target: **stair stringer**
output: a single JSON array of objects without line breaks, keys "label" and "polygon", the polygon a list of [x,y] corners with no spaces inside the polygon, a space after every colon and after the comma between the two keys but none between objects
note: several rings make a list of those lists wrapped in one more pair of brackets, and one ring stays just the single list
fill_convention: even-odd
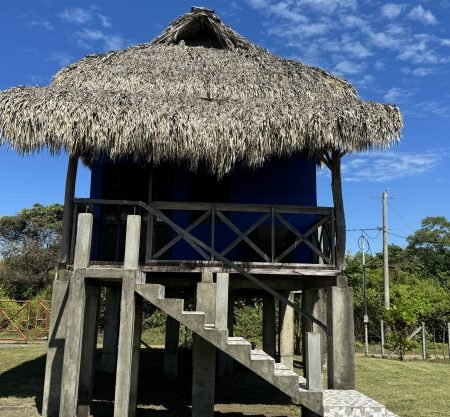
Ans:
[{"label": "stair stringer", "polygon": [[249,342],[242,338],[228,337],[228,330],[220,330],[205,324],[205,313],[195,311],[183,311],[184,300],[180,299],[165,298],[165,287],[158,284],[136,284],[136,292],[155,306],[225,353],[290,397],[295,404],[302,405],[319,415],[323,415],[323,392],[306,390],[306,380],[281,364],[275,364],[274,359],[261,350],[252,350]]}]

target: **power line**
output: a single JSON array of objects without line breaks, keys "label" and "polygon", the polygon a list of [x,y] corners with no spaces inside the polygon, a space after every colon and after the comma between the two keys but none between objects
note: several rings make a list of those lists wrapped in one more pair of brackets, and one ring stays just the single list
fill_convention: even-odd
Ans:
[{"label": "power line", "polygon": [[403,223],[407,226],[410,231],[414,232],[413,228],[409,225],[395,208],[388,202],[388,205],[394,212]]}]

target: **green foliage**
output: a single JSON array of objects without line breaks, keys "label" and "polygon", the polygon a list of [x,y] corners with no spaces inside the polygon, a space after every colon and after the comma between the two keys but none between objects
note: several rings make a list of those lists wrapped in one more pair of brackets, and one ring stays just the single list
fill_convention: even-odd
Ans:
[{"label": "green foliage", "polygon": [[54,270],[57,264],[61,241],[61,235],[63,208],[60,204],[45,206],[36,203],[31,209],[24,209],[13,216],[4,216],[0,218],[0,255],[2,259],[0,265],[0,286],[10,299],[32,299],[49,284],[54,274]]},{"label": "green foliage", "polygon": [[450,291],[450,222],[444,217],[427,217],[422,220],[422,227],[408,238],[408,251],[416,262],[415,263],[421,265],[420,272],[422,276],[426,277],[430,276],[438,279],[442,286]]},{"label": "green foliage", "polygon": [[262,338],[262,301],[259,299],[243,299],[237,301],[235,305],[235,313],[234,334],[245,338],[250,341],[260,341]]},{"label": "green foliage", "polygon": [[[374,255],[366,254],[366,270],[367,302],[370,325],[373,335],[379,334],[378,327],[381,319],[386,320],[391,329],[389,342],[393,345],[399,345],[403,351],[408,350],[414,342],[405,339],[424,320],[429,327],[442,327],[443,323],[450,321],[450,244],[450,224],[445,217],[427,217],[422,222],[421,228],[408,237],[408,245],[405,249],[396,245],[389,245],[390,292],[392,309],[385,314],[383,298],[383,253],[378,253]],[[361,252],[347,257],[346,270],[350,285],[354,288],[355,316],[355,330],[357,338],[363,339],[363,321],[362,260]]]}]

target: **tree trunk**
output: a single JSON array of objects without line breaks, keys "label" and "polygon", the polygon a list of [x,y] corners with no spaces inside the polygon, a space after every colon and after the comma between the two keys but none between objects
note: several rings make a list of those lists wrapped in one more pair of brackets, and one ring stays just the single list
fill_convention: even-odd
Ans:
[{"label": "tree trunk", "polygon": [[64,208],[63,219],[62,242],[60,257],[60,262],[65,264],[69,262],[71,239],[72,233],[74,198],[76,181],[78,162],[78,155],[69,155],[65,188]]},{"label": "tree trunk", "polygon": [[342,269],[344,267],[345,259],[346,237],[346,225],[342,191],[341,170],[341,152],[335,150],[331,152],[330,167],[332,178],[332,185],[333,199],[335,211],[336,231],[336,266]]}]

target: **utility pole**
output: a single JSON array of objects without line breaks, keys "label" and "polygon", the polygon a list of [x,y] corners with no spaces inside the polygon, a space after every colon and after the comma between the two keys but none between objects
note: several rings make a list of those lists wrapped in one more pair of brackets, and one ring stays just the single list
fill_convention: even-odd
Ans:
[{"label": "utility pole", "polygon": [[389,258],[388,249],[388,235],[387,212],[387,198],[388,190],[386,189],[382,194],[383,219],[383,266],[384,288],[384,301],[385,309],[390,309],[389,280],[389,265],[388,256]]},{"label": "utility pole", "polygon": [[362,253],[362,273],[363,295],[363,307],[364,319],[363,317],[364,325],[365,347],[365,354],[367,357],[369,353],[368,330],[368,320],[369,322],[367,311],[367,304],[366,283],[366,279],[365,248],[365,242],[364,231],[361,235]]}]

